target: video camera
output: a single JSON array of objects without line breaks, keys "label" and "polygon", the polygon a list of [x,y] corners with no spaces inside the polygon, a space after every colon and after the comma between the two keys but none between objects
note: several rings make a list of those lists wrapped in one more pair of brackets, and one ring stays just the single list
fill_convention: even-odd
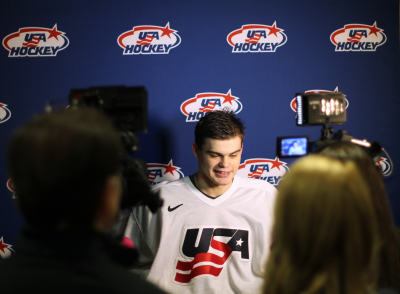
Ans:
[{"label": "video camera", "polygon": [[82,107],[95,107],[100,109],[106,113],[119,133],[123,147],[121,151],[121,160],[123,180],[123,192],[121,204],[121,210],[132,206],[145,205],[154,213],[164,204],[158,193],[151,192],[147,177],[147,165],[145,161],[140,159],[131,159],[130,155],[138,151],[140,145],[140,141],[134,132],[140,132],[147,133],[148,120],[147,107],[147,92],[145,87],[136,87],[113,86],[109,87],[92,87],[85,89],[71,89],[69,97],[69,103],[71,108]]},{"label": "video camera", "polygon": [[[373,158],[374,162],[378,161],[383,151],[391,162],[390,157],[385,150],[381,147],[379,143],[375,142],[370,143],[365,140],[359,140],[354,138],[344,130],[340,130],[335,133],[333,128],[327,126],[333,124],[343,124],[346,120],[346,96],[340,92],[332,93],[296,93],[296,100],[297,107],[296,114],[296,122],[297,126],[303,126],[322,125],[321,136],[319,141],[310,141],[308,135],[300,136],[286,136],[277,138],[277,156],[280,158],[285,158],[300,157],[311,153],[329,144],[333,141],[349,141],[362,147],[366,150],[369,155]],[[384,176],[389,176],[389,173]]]}]

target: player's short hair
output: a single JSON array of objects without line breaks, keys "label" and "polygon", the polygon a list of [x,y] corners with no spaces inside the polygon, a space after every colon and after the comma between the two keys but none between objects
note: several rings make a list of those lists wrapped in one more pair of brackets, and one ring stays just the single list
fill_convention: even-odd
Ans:
[{"label": "player's short hair", "polygon": [[239,136],[243,142],[245,135],[245,129],[244,122],[240,118],[236,117],[235,113],[228,109],[224,109],[211,112],[202,117],[198,122],[195,128],[195,142],[198,148],[201,150],[206,138],[216,139],[221,140],[227,140]]},{"label": "player's short hair", "polygon": [[16,195],[19,208],[28,223],[37,226],[53,227],[61,222],[65,222],[69,225],[83,227],[92,225],[107,177],[118,173],[120,164],[120,141],[119,136],[108,118],[98,110],[93,108],[72,110],[61,110],[48,114],[40,115],[34,118],[14,133],[9,144],[8,153],[8,165]]}]

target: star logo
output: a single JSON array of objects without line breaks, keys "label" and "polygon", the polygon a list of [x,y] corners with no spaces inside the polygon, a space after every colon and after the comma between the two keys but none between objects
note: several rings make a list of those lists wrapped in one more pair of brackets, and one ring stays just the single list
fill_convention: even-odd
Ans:
[{"label": "star logo", "polygon": [[133,29],[125,32],[120,35],[117,40],[118,44],[123,50],[123,55],[154,54],[169,54],[170,50],[177,47],[181,42],[181,37],[177,34],[178,31],[170,28],[169,21],[164,27],[162,26],[144,25],[134,26]]},{"label": "star logo", "polygon": [[279,159],[277,156],[274,161],[271,161],[272,165],[271,169],[276,168],[279,170],[280,170],[280,166],[284,165],[286,163],[284,162],[279,161]]},{"label": "star logo", "polygon": [[200,120],[206,113],[219,110],[228,109],[236,114],[242,110],[243,106],[238,97],[232,95],[231,89],[226,93],[206,92],[202,93],[198,93],[194,98],[190,98],[182,103],[180,108],[182,113],[186,116],[186,122],[192,122]]},{"label": "star logo", "polygon": [[168,164],[156,163],[147,163],[148,178],[150,185],[154,185],[160,182],[167,181],[172,181],[177,180],[184,177],[183,173],[178,166],[174,166],[172,159],[171,159]]},{"label": "star logo", "polygon": [[287,42],[287,37],[283,29],[277,27],[276,20],[272,26],[263,24],[250,24],[242,25],[242,27],[233,31],[228,34],[227,39],[228,44],[232,47],[232,53],[257,53],[276,52],[277,48],[282,46]]},{"label": "star logo", "polygon": [[232,106],[232,101],[236,100],[238,98],[231,96],[231,89],[230,89],[227,94],[223,96],[224,100],[223,103],[227,103],[227,102],[231,104]]},{"label": "star logo", "polygon": [[266,181],[275,186],[277,186],[286,173],[289,169],[286,162],[281,162],[277,156],[275,159],[259,158],[247,159],[244,163],[240,164],[237,174],[239,176],[245,177],[258,180],[262,180]]},{"label": "star logo", "polygon": [[273,34],[277,37],[278,37],[277,34],[277,33],[282,31],[282,29],[276,28],[276,21],[275,21],[272,27],[269,28],[269,31],[268,36]]},{"label": "star logo", "polygon": [[165,166],[165,170],[164,175],[168,173],[172,173],[170,174],[174,175],[174,171],[180,169],[177,167],[173,166],[172,160],[172,158],[167,166]]},{"label": "star logo", "polygon": [[170,38],[172,37],[169,35],[178,31],[174,30],[173,30],[169,28],[169,22],[168,22],[164,29],[161,29],[163,33],[162,33],[161,37],[166,36],[168,36]]},{"label": "star logo", "polygon": [[347,24],[343,27],[334,31],[330,36],[330,40],[335,47],[335,51],[347,52],[354,51],[352,52],[369,51],[376,51],[377,47],[381,46],[386,43],[387,39],[383,29],[377,28],[377,22],[375,21],[372,26],[367,24]]},{"label": "star logo", "polygon": [[370,27],[370,31],[369,35],[374,34],[376,36],[378,36],[377,33],[382,31],[382,30],[376,27],[376,20],[372,27]]},{"label": "star logo", "polygon": [[3,235],[0,239],[0,257],[3,258],[7,258],[11,256],[11,252],[15,252],[14,251],[11,247],[13,246],[9,244],[8,244],[3,241]]},{"label": "star logo", "polygon": [[57,24],[55,24],[53,28],[51,29],[53,30],[49,30],[50,35],[49,35],[48,39],[53,38],[54,38],[58,41],[59,40],[58,37],[59,36],[63,34],[63,32],[57,31]]},{"label": "star logo", "polygon": [[242,244],[244,241],[243,242],[241,237],[239,240],[236,240],[236,246],[242,246]]}]

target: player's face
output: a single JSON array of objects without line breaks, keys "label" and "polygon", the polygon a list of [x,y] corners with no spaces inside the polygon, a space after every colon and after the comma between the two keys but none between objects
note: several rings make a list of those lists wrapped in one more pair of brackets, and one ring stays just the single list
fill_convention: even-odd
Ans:
[{"label": "player's face", "polygon": [[229,188],[236,173],[240,165],[242,149],[242,142],[240,136],[235,137],[227,140],[222,140],[206,138],[201,150],[193,143],[193,150],[196,157],[199,161],[199,167],[198,176],[202,182],[207,184],[208,188],[228,185]]}]

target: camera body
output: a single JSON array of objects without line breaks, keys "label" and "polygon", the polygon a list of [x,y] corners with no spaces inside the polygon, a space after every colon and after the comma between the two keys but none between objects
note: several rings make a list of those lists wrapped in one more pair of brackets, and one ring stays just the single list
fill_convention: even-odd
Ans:
[{"label": "camera body", "polygon": [[143,86],[136,87],[112,86],[110,87],[94,87],[83,89],[72,89],[70,92],[69,101],[71,108],[80,107],[95,107],[104,111],[110,119],[119,133],[124,150],[121,150],[121,172],[123,176],[123,189],[121,207],[123,209],[139,205],[147,205],[153,213],[159,209],[162,205],[163,201],[158,194],[152,192],[149,186],[147,176],[147,165],[145,161],[140,159],[131,159],[130,155],[136,152],[139,148],[140,142],[134,132],[140,132],[147,133],[148,121],[147,98],[147,90]]},{"label": "camera body", "polygon": [[[280,158],[285,158],[300,157],[310,153],[317,148],[324,145],[327,141],[331,140],[330,135],[334,132],[333,128],[327,126],[330,124],[343,124],[346,120],[346,96],[340,92],[336,92],[332,93],[296,93],[296,126],[303,126],[322,125],[321,136],[320,141],[310,141],[308,135],[300,136],[292,136],[278,137],[276,145],[276,155]],[[345,132],[347,131],[340,131],[335,136],[349,140],[353,137]],[[344,133],[346,136],[342,137]]]},{"label": "camera body", "polygon": [[341,124],[346,122],[346,96],[339,92],[332,93],[296,93],[296,125],[301,126],[322,125],[320,141],[310,141],[308,135],[300,136],[286,136],[277,138],[276,149],[276,155],[280,158],[287,158],[300,157],[312,153],[316,150],[323,147],[333,141],[348,141],[361,146],[368,152],[375,162],[378,161],[383,151],[390,158],[378,142],[374,142],[370,143],[365,140],[354,139],[352,135],[348,134],[345,130],[340,130],[335,133],[333,128],[327,126],[331,124]]},{"label": "camera body", "polygon": [[[334,141],[348,141],[363,147],[371,157],[376,164],[384,152],[393,167],[393,163],[389,155],[381,145],[377,142],[370,143],[365,140],[359,140],[354,138],[344,130],[340,130],[333,134],[334,131],[332,127],[328,127],[328,124],[341,124],[346,122],[346,96],[339,92],[333,93],[296,93],[296,126],[322,125],[321,136],[320,141],[311,141],[307,135],[303,136],[292,136],[278,137],[276,141],[276,156],[279,158],[285,158],[300,157],[314,152],[320,149]],[[383,175],[390,176],[392,172]],[[331,140],[331,133],[333,135]]]},{"label": "camera body", "polygon": [[130,154],[134,153],[139,149],[140,143],[134,132],[138,132],[147,133],[148,121],[147,98],[147,90],[141,86],[136,87],[114,86],[108,87],[92,87],[84,89],[71,89],[69,98],[69,102],[72,107],[94,107],[102,109],[112,121],[119,133],[125,150]]}]

